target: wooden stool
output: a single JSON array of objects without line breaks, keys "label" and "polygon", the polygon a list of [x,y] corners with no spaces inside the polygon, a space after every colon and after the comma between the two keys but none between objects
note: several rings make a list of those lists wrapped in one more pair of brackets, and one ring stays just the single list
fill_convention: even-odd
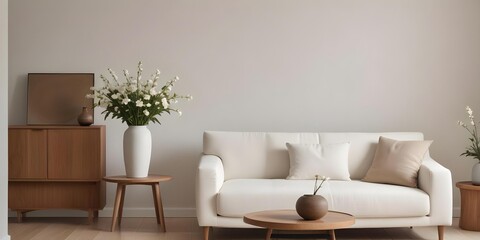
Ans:
[{"label": "wooden stool", "polygon": [[473,231],[480,231],[480,186],[476,186],[469,182],[457,182],[456,185],[460,190],[461,196],[461,213],[460,217],[459,226],[461,229]]},{"label": "wooden stool", "polygon": [[102,178],[104,181],[109,182],[117,183],[117,188],[115,201],[113,214],[112,218],[111,233],[115,230],[116,223],[118,217],[118,223],[120,226],[122,216],[124,199],[126,187],[128,185],[151,185],[152,189],[155,206],[155,210],[157,221],[157,223],[161,225],[163,232],[166,232],[163,209],[162,201],[160,191],[159,182],[172,180],[172,176],[156,175],[150,175],[144,178],[128,178],[124,175],[121,176],[110,176]]}]

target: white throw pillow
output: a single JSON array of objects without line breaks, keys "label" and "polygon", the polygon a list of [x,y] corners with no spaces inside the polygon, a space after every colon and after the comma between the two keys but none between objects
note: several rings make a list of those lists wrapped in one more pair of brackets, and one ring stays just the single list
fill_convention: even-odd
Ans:
[{"label": "white throw pillow", "polygon": [[326,144],[298,144],[286,143],[290,158],[290,171],[287,179],[314,179],[315,175],[331,177],[331,179],[342,180],[351,180],[348,168],[348,156],[350,143]]}]

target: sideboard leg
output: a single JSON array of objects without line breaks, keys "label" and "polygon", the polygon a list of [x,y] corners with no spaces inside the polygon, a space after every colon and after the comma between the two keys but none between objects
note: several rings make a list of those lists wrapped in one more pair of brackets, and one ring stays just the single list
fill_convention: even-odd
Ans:
[{"label": "sideboard leg", "polygon": [[20,223],[24,220],[23,219],[24,213],[21,211],[16,211],[17,222]]},{"label": "sideboard leg", "polygon": [[209,238],[209,232],[210,228],[209,226],[205,226],[204,228],[203,226],[203,230],[204,240],[208,240]]},{"label": "sideboard leg", "polygon": [[443,240],[444,238],[444,226],[438,226],[438,238],[439,240]]},{"label": "sideboard leg", "polygon": [[93,224],[94,220],[94,211],[93,209],[89,209],[88,212],[88,222],[89,224]]}]

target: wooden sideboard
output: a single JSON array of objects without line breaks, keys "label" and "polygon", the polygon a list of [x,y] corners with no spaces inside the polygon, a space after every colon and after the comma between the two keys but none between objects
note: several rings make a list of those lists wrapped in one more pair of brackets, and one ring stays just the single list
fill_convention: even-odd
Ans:
[{"label": "wooden sideboard", "polygon": [[75,126],[9,126],[8,137],[8,156],[9,172],[8,195],[8,207],[12,210],[17,212],[17,219],[21,222],[27,211],[49,209],[75,209],[88,211],[88,218],[90,222],[98,215],[98,211],[105,207],[105,182],[101,180],[105,175],[105,126],[91,126],[87,127]]}]

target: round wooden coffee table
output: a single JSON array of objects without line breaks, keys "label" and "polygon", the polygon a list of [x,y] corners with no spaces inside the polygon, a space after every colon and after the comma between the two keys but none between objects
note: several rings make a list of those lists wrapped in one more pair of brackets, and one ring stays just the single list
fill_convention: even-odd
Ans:
[{"label": "round wooden coffee table", "polygon": [[292,230],[296,231],[303,230],[328,230],[330,240],[336,240],[334,229],[344,228],[352,225],[355,223],[355,219],[352,215],[340,212],[330,211],[323,217],[318,220],[305,220],[300,217],[295,210],[272,210],[270,211],[265,211],[249,213],[244,216],[243,220],[245,223],[260,227],[267,228],[266,240],[270,240],[273,230]]}]

